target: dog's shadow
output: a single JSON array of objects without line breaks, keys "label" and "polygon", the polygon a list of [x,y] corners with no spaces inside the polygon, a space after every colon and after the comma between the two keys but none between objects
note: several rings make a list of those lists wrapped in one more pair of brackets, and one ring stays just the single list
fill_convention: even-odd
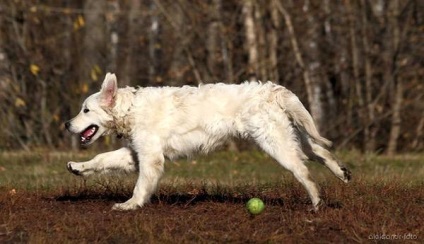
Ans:
[{"label": "dog's shadow", "polygon": [[[175,206],[193,206],[198,204],[211,202],[212,203],[244,204],[254,196],[250,194],[244,194],[246,195],[228,193],[220,194],[222,193],[213,194],[205,192],[199,192],[195,194],[191,193],[158,193],[153,195],[150,201],[150,204],[157,204]],[[86,190],[75,192],[65,192],[55,197],[54,200],[61,202],[123,202],[127,200],[131,197],[132,192],[116,192],[108,191],[100,193],[101,192]],[[308,198],[291,198],[286,200],[280,197],[274,196],[269,196],[265,194],[263,194],[256,196],[262,199],[267,206],[284,206],[295,209],[300,207],[302,209],[311,204]],[[337,201],[326,201],[326,207],[333,209],[338,209],[342,208],[342,204]]]},{"label": "dog's shadow", "polygon": [[[225,203],[229,203],[236,204],[245,203],[254,196],[245,195],[223,194],[211,194],[206,192],[194,193],[162,193],[154,194],[151,198],[150,203],[154,204],[177,205],[181,205],[188,206],[206,202]],[[83,190],[78,192],[65,192],[53,198],[55,201],[64,202],[100,202],[98,201],[107,202],[123,202],[127,200],[131,197],[131,193],[127,192],[103,192],[103,193],[87,190]],[[283,199],[269,196],[259,196],[267,205],[283,205],[284,203]]]},{"label": "dog's shadow", "polygon": [[102,192],[89,190],[83,189],[85,190],[73,191],[65,191],[61,193],[54,197],[54,201],[55,200],[59,202],[97,202],[101,201],[106,202],[112,201],[119,202],[125,201],[125,199],[129,199],[131,197],[130,193],[124,192],[114,192],[110,191]]},{"label": "dog's shadow", "polygon": [[[216,194],[204,193],[192,194],[187,193],[183,194],[158,194],[153,196],[151,200],[152,203],[187,206],[194,205],[201,203],[210,202],[217,203],[240,204],[244,204],[249,201],[252,197],[247,195],[240,195],[220,194]],[[284,205],[283,199],[279,198],[275,198],[267,196],[261,196],[260,198],[268,205],[273,205],[280,206]]]}]

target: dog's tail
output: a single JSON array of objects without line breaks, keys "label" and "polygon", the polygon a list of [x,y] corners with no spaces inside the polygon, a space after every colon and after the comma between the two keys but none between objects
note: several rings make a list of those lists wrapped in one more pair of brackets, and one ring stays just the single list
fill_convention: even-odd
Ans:
[{"label": "dog's tail", "polygon": [[284,88],[281,91],[280,88],[277,97],[277,101],[280,106],[285,112],[295,125],[297,127],[305,132],[317,143],[323,146],[330,147],[332,146],[332,142],[325,138],[320,135],[315,125],[313,118],[295,94]]}]

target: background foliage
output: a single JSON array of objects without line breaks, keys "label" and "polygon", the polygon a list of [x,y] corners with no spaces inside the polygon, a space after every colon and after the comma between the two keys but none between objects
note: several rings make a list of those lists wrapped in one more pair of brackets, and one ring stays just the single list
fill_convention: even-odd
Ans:
[{"label": "background foliage", "polygon": [[[85,0],[8,0],[0,2],[0,130],[0,149],[30,149],[36,147],[69,148],[70,144],[77,149],[77,141],[63,130],[63,122],[75,115],[83,98],[98,89],[106,72],[116,72],[120,85],[147,86],[180,85],[216,82],[237,83],[251,79],[270,80],[283,85],[295,92],[312,113],[323,134],[333,140],[340,147],[389,153],[423,149],[424,113],[423,62],[423,22],[422,1],[414,0],[401,1],[397,0],[347,0],[341,1],[301,0],[233,1],[211,0],[206,1],[160,0],[111,0],[107,1]],[[106,138],[104,144],[114,146],[115,138]]]}]

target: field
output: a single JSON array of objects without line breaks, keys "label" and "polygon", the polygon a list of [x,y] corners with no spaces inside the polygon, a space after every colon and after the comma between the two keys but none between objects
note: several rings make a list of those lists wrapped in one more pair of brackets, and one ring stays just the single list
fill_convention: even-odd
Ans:
[{"label": "field", "polygon": [[[91,158],[93,153],[89,150],[82,152],[4,152],[0,154],[0,243],[199,243],[265,243],[342,243],[383,242],[399,240],[415,243],[424,243],[424,155],[401,155],[391,158],[373,155],[364,155],[353,152],[338,152],[337,155],[353,172],[353,181],[349,184],[342,183],[321,165],[311,162],[307,164],[321,189],[322,197],[326,204],[318,213],[307,211],[311,206],[305,191],[293,176],[260,151],[254,151],[235,153],[223,152],[167,163],[164,177],[157,192],[150,203],[140,210],[129,212],[111,211],[112,203],[126,201],[131,195],[136,175],[116,175],[93,177],[85,180],[66,172],[66,161]],[[264,200],[267,209],[261,214],[253,217],[245,210],[245,203],[252,197],[258,197]]]}]

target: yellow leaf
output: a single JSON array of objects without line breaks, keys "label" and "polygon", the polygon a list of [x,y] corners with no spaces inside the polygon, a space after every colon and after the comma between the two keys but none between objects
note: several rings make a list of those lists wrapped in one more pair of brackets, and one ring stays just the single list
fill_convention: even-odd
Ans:
[{"label": "yellow leaf", "polygon": [[60,119],[59,115],[55,114],[54,116],[53,114],[53,121],[58,122],[60,121]]},{"label": "yellow leaf", "polygon": [[93,69],[99,74],[103,73],[102,72],[101,68],[96,64],[97,65],[94,65]]},{"label": "yellow leaf", "polygon": [[30,71],[33,75],[37,76],[40,70],[39,66],[38,66],[35,64],[31,64],[30,67]]},{"label": "yellow leaf", "polygon": [[96,71],[93,69],[92,69],[90,73],[91,78],[93,81],[97,81],[98,80],[98,76]]},{"label": "yellow leaf", "polygon": [[88,85],[85,83],[84,83],[81,88],[82,93],[87,93],[88,91]]},{"label": "yellow leaf", "polygon": [[80,27],[86,26],[85,25],[85,21],[83,16],[81,15],[80,14],[77,18],[78,23]]},{"label": "yellow leaf", "polygon": [[97,64],[93,66],[90,73],[91,78],[93,81],[97,81],[99,79],[99,75],[103,74],[102,73],[102,71],[100,67]]},{"label": "yellow leaf", "polygon": [[19,108],[20,107],[25,107],[26,105],[25,101],[22,99],[18,97],[15,99],[15,106]]},{"label": "yellow leaf", "polygon": [[74,30],[77,30],[85,26],[85,21],[83,16],[79,15],[75,20],[73,23]]}]

